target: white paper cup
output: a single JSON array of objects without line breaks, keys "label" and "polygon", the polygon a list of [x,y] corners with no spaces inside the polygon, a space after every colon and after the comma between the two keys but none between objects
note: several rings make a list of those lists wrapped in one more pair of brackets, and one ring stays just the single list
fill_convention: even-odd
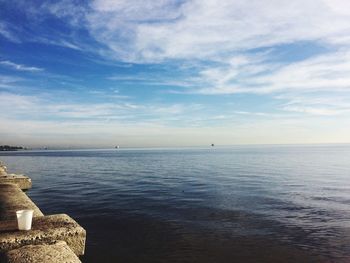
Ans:
[{"label": "white paper cup", "polygon": [[21,230],[29,230],[31,229],[32,221],[33,214],[34,210],[18,210],[20,211],[16,211],[18,225],[18,229]]}]

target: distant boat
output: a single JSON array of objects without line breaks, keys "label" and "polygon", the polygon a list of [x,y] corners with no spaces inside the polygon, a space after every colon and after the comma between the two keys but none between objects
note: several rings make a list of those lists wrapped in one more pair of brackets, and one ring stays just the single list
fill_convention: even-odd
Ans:
[{"label": "distant boat", "polygon": [[118,144],[117,146],[114,147],[117,149],[119,149],[120,148]]},{"label": "distant boat", "polygon": [[212,142],[211,146],[214,147],[215,146]]}]

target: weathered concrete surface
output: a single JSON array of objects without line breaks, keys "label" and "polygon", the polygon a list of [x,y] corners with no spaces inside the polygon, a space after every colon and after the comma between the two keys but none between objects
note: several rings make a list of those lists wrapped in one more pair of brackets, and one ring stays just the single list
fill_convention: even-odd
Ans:
[{"label": "weathered concrete surface", "polygon": [[30,245],[24,246],[20,248],[12,250],[6,253],[4,259],[4,263],[41,263],[45,262],[50,263],[77,263],[81,262],[77,256],[73,252],[64,241],[59,241],[52,244],[36,245]]},{"label": "weathered concrete surface", "polygon": [[30,178],[26,176],[22,175],[12,174],[8,174],[7,172],[7,168],[0,160],[0,184],[5,183],[11,183],[15,184],[20,188],[23,190],[27,190],[31,188],[32,186],[32,182]]},{"label": "weathered concrete surface", "polygon": [[32,182],[30,178],[26,176],[22,175],[12,174],[0,174],[0,184],[7,183],[11,183],[17,185],[19,188],[23,190],[27,190],[31,188],[32,186]]},{"label": "weathered concrete surface", "polygon": [[4,174],[5,176],[7,173],[7,168],[0,160],[0,175]]},{"label": "weathered concrete surface", "polygon": [[16,210],[29,209],[34,209],[34,217],[43,216],[43,214],[40,210],[31,200],[17,185],[13,184],[5,183],[7,184],[0,184],[0,220],[17,220],[16,215]]},{"label": "weathered concrete surface", "polygon": [[33,218],[32,230],[28,231],[17,231],[17,221],[0,221],[0,254],[27,245],[38,245],[48,243],[53,243],[54,241],[61,240],[66,242],[67,244],[76,255],[83,255],[84,253],[86,236],[86,231],[75,221],[66,214],[45,216]]},{"label": "weathered concrete surface", "polygon": [[[22,263],[37,262],[46,262],[50,263],[63,262],[81,262],[76,255],[84,255],[86,236],[86,231],[81,227],[69,216],[64,214],[48,216],[44,216],[40,210],[22,190],[26,190],[32,187],[32,183],[30,178],[26,176],[13,174],[8,174],[6,166],[0,162],[0,262]],[[32,230],[28,231],[19,231],[17,227],[16,210],[33,209],[34,211]]]}]

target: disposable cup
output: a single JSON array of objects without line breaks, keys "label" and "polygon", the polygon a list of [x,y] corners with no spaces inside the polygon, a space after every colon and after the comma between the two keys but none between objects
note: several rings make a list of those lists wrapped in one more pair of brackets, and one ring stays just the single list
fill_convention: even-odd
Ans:
[{"label": "disposable cup", "polygon": [[16,211],[18,225],[18,229],[21,230],[29,230],[31,229],[33,213],[35,211],[31,210],[18,210],[20,211]]}]

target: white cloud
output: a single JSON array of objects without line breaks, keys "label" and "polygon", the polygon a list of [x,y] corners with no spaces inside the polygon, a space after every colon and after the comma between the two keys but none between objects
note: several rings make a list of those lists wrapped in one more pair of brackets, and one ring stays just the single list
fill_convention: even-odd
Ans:
[{"label": "white cloud", "polygon": [[346,117],[350,112],[350,95],[344,96],[337,96],[326,94],[319,94],[311,97],[309,96],[300,96],[296,97],[284,96],[280,96],[279,99],[285,100],[289,101],[283,105],[281,109],[285,111],[293,112],[302,113],[313,115],[326,116],[341,116]]},{"label": "white cloud", "polygon": [[5,75],[1,75],[0,73],[0,88],[10,89],[14,87],[14,84],[24,79],[17,77]]},{"label": "white cloud", "polygon": [[[350,43],[348,36],[350,32],[350,10],[348,0],[296,0],[292,1],[284,0],[221,0],[185,0],[181,1],[173,0],[162,0],[158,1],[146,0],[95,0],[78,6],[74,0],[62,0],[54,3],[43,3],[38,10],[44,17],[48,13],[68,22],[77,29],[86,29],[94,39],[110,50],[96,48],[96,51],[120,61],[127,61],[139,63],[146,62],[157,62],[168,59],[201,60],[221,60],[233,52],[239,52],[262,47],[266,47],[303,41],[315,41],[328,44],[346,45]],[[61,36],[61,40],[51,42],[75,49],[82,49],[79,44],[71,40],[73,34]],[[0,29],[6,26],[0,24]]]},{"label": "white cloud", "polygon": [[97,41],[107,45],[114,52],[115,56],[125,60],[138,61],[157,61],[165,59],[211,59],[218,56],[223,56],[228,52],[238,51],[301,41],[314,41],[333,42],[350,30],[350,12],[348,7],[348,1],[315,0],[306,2],[301,0],[289,1],[285,0],[264,1],[258,0],[248,1],[242,0],[232,1],[200,0],[186,1],[176,4],[173,0],[153,1],[122,1],[96,0],[91,3],[92,11],[87,14],[88,28]]},{"label": "white cloud", "polygon": [[191,91],[195,93],[209,94],[255,93],[260,94],[275,93],[282,92],[295,93],[329,91],[330,92],[350,92],[350,49],[316,56],[301,61],[290,63],[274,63],[254,60],[250,63],[239,65],[233,65],[227,64],[217,67],[213,67],[203,71],[200,74],[204,88]]},{"label": "white cloud", "polygon": [[6,60],[2,61],[0,61],[0,65],[14,69],[20,71],[24,71],[39,72],[44,70],[43,68],[33,67],[23,65],[19,64],[17,64],[13,62]]},{"label": "white cloud", "polygon": [[41,4],[40,3],[40,8],[36,7],[36,8],[31,10],[32,14],[34,15],[35,19],[40,19],[41,17],[38,18],[38,15],[42,15],[47,13],[45,12],[47,12],[56,16],[63,19],[69,18],[69,22],[73,25],[79,27],[82,25],[81,23],[87,11],[85,5],[84,7],[84,3],[78,3],[74,1],[68,0],[60,0],[62,1],[50,2],[45,2]]},{"label": "white cloud", "polygon": [[[86,13],[87,28],[95,39],[110,48],[111,53],[107,53],[120,60],[136,62],[159,62],[168,59],[190,61],[195,60],[210,61],[215,63],[202,68],[190,78],[184,78],[180,81],[157,81],[161,85],[171,84],[186,88],[182,93],[219,94],[249,93],[264,94],[274,93],[333,92],[349,92],[350,75],[349,52],[348,47],[350,40],[347,36],[350,31],[350,13],[349,2],[344,0],[282,1],[245,1],[241,0],[233,1],[198,0],[177,2],[168,0],[158,1],[117,1],[97,0],[92,2],[90,12]],[[327,54],[292,63],[274,63],[270,61],[271,52],[250,54],[245,51],[262,47],[273,47],[277,45],[290,44],[302,41],[307,41],[332,46]],[[148,78],[145,82],[156,85]],[[169,92],[179,93],[179,90]]]},{"label": "white cloud", "polygon": [[[263,60],[232,67],[229,63],[219,67],[211,68],[200,73],[204,88],[188,90],[184,91],[189,92],[203,94],[227,94],[250,93],[265,95],[269,95],[274,94],[273,99],[280,100],[282,104],[275,110],[279,110],[309,115],[330,116],[338,115],[347,117],[350,113],[350,104],[346,101],[350,101],[350,50],[344,49],[339,51],[315,56],[305,60],[287,64],[272,64]],[[261,69],[258,75],[255,75],[256,70],[250,71],[251,67]]]},{"label": "white cloud", "polygon": [[10,41],[15,43],[19,43],[21,42],[17,35],[13,33],[13,31],[9,29],[9,27],[6,23],[2,22],[0,22],[0,35],[1,35]]},{"label": "white cloud", "polygon": [[132,22],[155,21],[167,21],[175,19],[181,14],[177,8],[179,5],[176,0],[161,0],[157,1],[149,0],[136,0],[132,1],[126,0],[93,0],[91,7],[98,12],[115,13],[119,15],[116,19],[122,20],[126,20]]},{"label": "white cloud", "polygon": [[283,108],[283,109],[287,111],[297,112],[310,114],[314,115],[329,116],[338,115],[346,113],[350,113],[350,108],[346,109],[339,109],[321,108],[309,107],[291,106],[287,106]]},{"label": "white cloud", "polygon": [[50,45],[58,46],[72,49],[77,50],[83,50],[83,48],[79,46],[80,45],[72,42],[74,41],[70,40],[61,39],[59,38],[55,39],[39,38],[35,38],[35,42],[38,42]]},{"label": "white cloud", "polygon": [[53,119],[82,121],[87,120],[103,121],[116,119],[128,122],[153,122],[160,123],[167,120],[169,117],[178,116],[184,116],[191,112],[199,111],[203,108],[198,104],[146,104],[139,104],[128,102],[119,101],[114,103],[99,102],[91,103],[66,103],[56,100],[54,95],[47,97],[42,96],[20,95],[8,92],[0,92],[0,116],[6,117],[12,117],[15,119],[21,118],[40,119]]},{"label": "white cloud", "polygon": [[187,79],[182,78],[180,79],[176,76],[164,76],[164,74],[156,74],[158,75],[152,74],[154,75],[147,73],[149,74],[136,75],[138,74],[126,75],[115,75],[108,77],[107,78],[107,79],[124,83],[132,83],[134,84],[135,82],[140,83],[143,85],[152,86],[168,86],[189,87],[193,87],[198,85],[197,80],[198,82],[198,78],[185,78]]}]

